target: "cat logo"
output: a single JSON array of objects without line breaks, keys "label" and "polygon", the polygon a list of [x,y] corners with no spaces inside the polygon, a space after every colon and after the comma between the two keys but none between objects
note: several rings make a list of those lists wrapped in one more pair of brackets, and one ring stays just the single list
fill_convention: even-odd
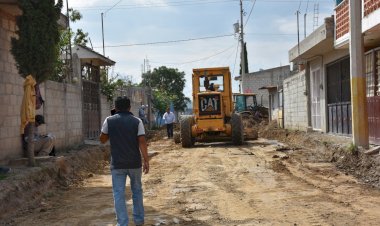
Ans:
[{"label": "cat logo", "polygon": [[204,96],[200,97],[200,101],[199,103],[200,109],[200,113],[203,114],[219,114],[220,112],[220,100],[219,95],[207,95],[209,96]]}]

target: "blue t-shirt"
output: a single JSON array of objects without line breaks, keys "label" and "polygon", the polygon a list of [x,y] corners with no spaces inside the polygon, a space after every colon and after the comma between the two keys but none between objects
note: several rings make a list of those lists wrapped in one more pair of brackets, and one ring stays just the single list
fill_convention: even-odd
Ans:
[{"label": "blue t-shirt", "polygon": [[142,165],[140,149],[139,148],[138,136],[141,136],[145,135],[144,127],[141,120],[129,112],[119,112],[114,115],[107,117],[104,122],[102,128],[102,133],[110,135],[109,136],[111,148],[111,169],[132,169],[141,168]]}]

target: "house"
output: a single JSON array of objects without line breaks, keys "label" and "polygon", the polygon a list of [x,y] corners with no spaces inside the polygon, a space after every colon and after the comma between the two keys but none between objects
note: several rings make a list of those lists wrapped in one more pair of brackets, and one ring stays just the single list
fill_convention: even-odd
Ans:
[{"label": "house", "polygon": [[277,119],[278,115],[278,108],[282,101],[279,99],[281,95],[278,91],[282,91],[283,80],[290,76],[290,65],[282,66],[264,70],[262,69],[258,71],[252,73],[248,73],[242,76],[235,77],[235,81],[236,80],[240,82],[240,88],[242,93],[256,93],[257,104],[265,107],[269,109],[270,119]]},{"label": "house", "polygon": [[[285,128],[318,131],[334,134],[350,136],[352,134],[351,99],[350,57],[349,46],[349,0],[339,0],[335,9],[335,16],[325,19],[324,23],[306,38],[289,50],[289,61],[295,65],[299,65],[299,72],[284,81],[284,102],[285,110],[284,114]],[[367,97],[370,127],[370,139],[372,143],[380,143],[380,124],[379,119],[380,111],[374,109],[380,109],[379,90],[380,50],[380,0],[360,0],[364,10],[362,14],[362,33],[364,41],[365,55],[365,73],[367,80]]]}]

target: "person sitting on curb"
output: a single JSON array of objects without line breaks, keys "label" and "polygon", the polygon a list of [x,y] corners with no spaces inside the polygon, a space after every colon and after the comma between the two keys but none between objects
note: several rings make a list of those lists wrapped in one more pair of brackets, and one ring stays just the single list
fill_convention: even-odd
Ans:
[{"label": "person sitting on curb", "polygon": [[[38,127],[43,124],[45,124],[44,116],[40,115],[36,115],[35,118],[34,139],[33,138],[34,144],[34,152],[35,156],[55,156],[55,138],[56,137],[51,134],[39,134],[38,131]],[[27,131],[31,125],[30,123],[25,127],[23,137],[23,146],[25,152],[27,149],[28,142]]]}]

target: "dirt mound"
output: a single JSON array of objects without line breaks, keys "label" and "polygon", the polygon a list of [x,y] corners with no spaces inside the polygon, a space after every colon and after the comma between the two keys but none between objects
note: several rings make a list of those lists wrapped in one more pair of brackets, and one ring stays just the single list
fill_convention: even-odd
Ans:
[{"label": "dirt mound", "polygon": [[374,156],[367,155],[362,151],[352,151],[352,140],[348,137],[338,136],[316,132],[306,132],[294,130],[290,130],[278,128],[277,122],[273,121],[269,124],[261,123],[259,126],[259,137],[270,139],[274,139],[285,143],[294,151],[290,154],[294,157],[302,160],[300,161],[321,162],[334,162],[338,169],[339,169],[347,174],[351,174],[353,175],[363,182],[380,188],[380,155]]},{"label": "dirt mound", "polygon": [[86,178],[90,177],[92,173],[99,170],[103,170],[109,159],[109,152],[108,148],[93,146],[86,146],[78,150],[72,150],[57,157],[51,158],[49,161],[41,163],[38,167],[26,167],[14,168],[7,178],[0,181],[0,219],[10,219],[21,212],[26,211],[31,208],[37,208],[41,206],[41,200],[55,192],[56,190],[79,184]]}]

